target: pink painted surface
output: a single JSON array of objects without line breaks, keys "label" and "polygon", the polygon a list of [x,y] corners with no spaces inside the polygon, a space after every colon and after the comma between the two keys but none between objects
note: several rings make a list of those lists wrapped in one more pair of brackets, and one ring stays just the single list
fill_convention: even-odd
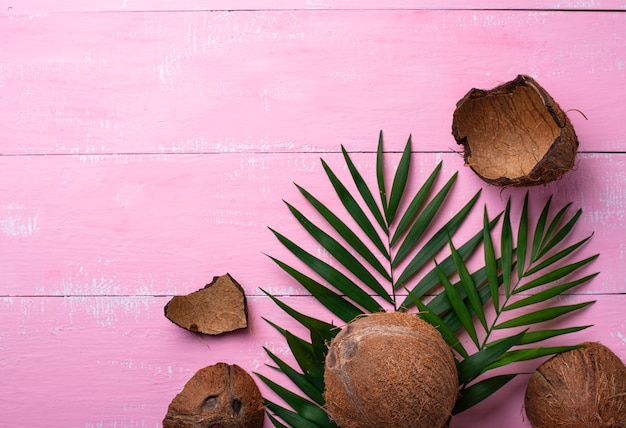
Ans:
[{"label": "pink painted surface", "polygon": [[0,10],[12,12],[70,12],[83,11],[90,12],[113,11],[173,11],[188,10],[193,11],[212,10],[310,10],[323,9],[336,10],[375,9],[468,9],[479,10],[490,9],[513,10],[517,9],[530,10],[563,10],[567,11],[578,10],[626,10],[626,5],[619,0],[509,0],[505,2],[497,0],[446,0],[444,4],[441,0],[257,0],[253,2],[249,0],[109,0],[49,0],[45,2],[38,0],[0,0]]},{"label": "pink painted surface", "polygon": [[489,88],[523,73],[532,75],[554,96],[565,110],[578,109],[590,119],[572,111],[570,115],[580,137],[582,151],[621,151],[626,128],[619,106],[626,97],[624,32],[626,13],[579,12],[461,11],[245,11],[223,12],[28,14],[1,14],[0,50],[1,116],[8,120],[0,129],[0,154],[284,152],[336,151],[339,145],[371,147],[381,127],[391,141],[403,141],[412,133],[418,150],[448,151],[456,145],[449,132],[455,103],[472,87]]},{"label": "pink painted surface", "polygon": [[[565,109],[579,109],[589,120],[572,110],[569,114],[582,143],[578,166],[560,181],[531,191],[533,215],[551,193],[558,206],[573,200],[584,212],[574,234],[579,238],[595,233],[584,254],[602,253],[589,271],[602,271],[597,278],[563,299],[567,304],[592,299],[598,302],[575,317],[578,324],[596,324],[570,340],[600,340],[626,361],[625,274],[626,159],[622,103],[626,96],[626,12],[478,10],[501,6],[489,1],[451,1],[448,10],[397,10],[393,9],[437,9],[434,3],[405,0],[350,2],[261,2],[252,9],[242,2],[128,1],[0,1],[0,9],[0,321],[0,412],[3,424],[53,427],[159,427],[169,402],[195,370],[222,360],[274,377],[262,346],[288,359],[288,347],[261,316],[299,333],[299,328],[258,290],[262,288],[280,295],[300,310],[324,316],[325,312],[263,254],[290,258],[266,228],[271,226],[316,252],[281,200],[307,208],[293,181],[323,198],[330,189],[319,162],[320,155],[345,179],[339,147],[344,143],[367,180],[374,185],[377,131],[384,129],[388,151],[399,152],[410,133],[418,154],[412,177],[422,180],[441,159],[444,178],[459,169],[459,180],[444,214],[449,215],[482,186],[481,201],[493,213],[502,210],[509,195],[519,203],[524,190],[487,188],[463,164],[449,130],[454,104],[472,87],[487,88],[523,73],[536,77]],[[172,295],[192,292],[226,271],[243,284],[250,301],[250,329],[218,338],[200,338],[176,327],[163,317],[163,306]],[[526,378],[518,378],[493,397],[454,420],[456,427],[529,427],[521,407]],[[619,1],[507,2],[510,9],[625,9]],[[458,237],[468,237],[481,223],[479,208]]]}]

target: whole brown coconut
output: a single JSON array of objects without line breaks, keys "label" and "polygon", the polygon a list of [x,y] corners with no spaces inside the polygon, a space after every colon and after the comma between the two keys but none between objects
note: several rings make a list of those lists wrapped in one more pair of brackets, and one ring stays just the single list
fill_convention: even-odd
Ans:
[{"label": "whole brown coconut", "polygon": [[237,365],[229,365],[225,363],[218,363],[199,370],[186,384],[181,392],[173,399],[168,408],[167,414],[163,422],[163,428],[262,428],[264,420],[264,408],[263,399],[257,385],[249,374]]},{"label": "whole brown coconut", "polygon": [[557,355],[543,363],[531,377],[525,395],[526,415],[534,428],[554,428],[558,427],[579,428],[626,428],[626,368],[619,358],[609,349],[598,343],[585,343],[583,347]]},{"label": "whole brown coconut", "polygon": [[573,127],[567,116],[550,95],[532,77],[520,75],[515,79],[490,90],[471,89],[458,103],[453,116],[452,133],[457,143],[463,145],[465,164],[471,167],[476,174],[488,183],[500,186],[527,186],[545,184],[559,178],[574,166],[578,145],[578,140]]},{"label": "whole brown coconut", "polygon": [[373,314],[358,318],[346,326],[331,342],[325,363],[325,396],[327,410],[331,418],[342,428],[392,427],[396,428],[411,427],[438,428],[443,427],[449,418],[457,398],[458,388],[457,372],[452,352],[437,330],[429,324],[414,315],[395,312]]}]

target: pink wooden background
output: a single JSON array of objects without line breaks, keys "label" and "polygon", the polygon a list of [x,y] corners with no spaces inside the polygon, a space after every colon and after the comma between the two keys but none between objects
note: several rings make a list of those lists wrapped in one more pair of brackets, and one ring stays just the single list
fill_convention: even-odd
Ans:
[{"label": "pink wooden background", "polygon": [[[602,274],[563,300],[572,303],[593,298],[598,302],[567,321],[596,326],[564,341],[600,340],[626,361],[626,254],[626,119],[626,5],[618,0],[510,1],[503,10],[500,1],[455,0],[438,10],[438,2],[410,0],[302,0],[228,1],[120,0],[114,1],[0,0],[0,425],[8,427],[159,427],[170,401],[197,369],[223,360],[276,378],[262,346],[288,359],[286,343],[261,317],[301,332],[258,288],[269,290],[305,312],[326,314],[263,254],[288,256],[266,228],[270,225],[315,251],[281,200],[305,207],[292,181],[321,196],[329,189],[319,162],[320,155],[345,178],[339,145],[351,150],[365,178],[373,179],[377,133],[383,128],[388,151],[399,152],[411,133],[418,156],[413,177],[419,181],[442,159],[445,175],[461,171],[450,212],[482,186],[481,200],[495,214],[511,194],[518,203],[524,190],[488,188],[465,167],[449,130],[455,103],[472,87],[489,88],[523,73],[535,77],[566,110],[577,109],[587,116],[569,112],[581,142],[578,166],[560,181],[531,191],[535,208],[552,193],[559,205],[571,201],[585,210],[575,236],[596,232],[585,253],[602,252],[592,268]],[[227,271],[236,278],[249,296],[250,330],[219,337],[198,337],[175,326],[163,316],[163,307],[172,295],[192,292]],[[529,427],[521,407],[527,376],[520,376],[495,396],[456,418],[455,427]],[[477,215],[465,234],[475,231],[482,219]]]}]

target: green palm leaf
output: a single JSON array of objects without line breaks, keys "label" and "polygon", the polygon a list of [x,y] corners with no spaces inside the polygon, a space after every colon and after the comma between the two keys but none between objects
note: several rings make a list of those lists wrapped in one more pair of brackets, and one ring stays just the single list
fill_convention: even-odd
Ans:
[{"label": "green palm leaf", "polygon": [[595,255],[580,261],[572,263],[545,274],[521,286],[515,290],[514,294],[524,292],[536,287],[550,283],[559,280],[586,265],[597,258],[598,254]]},{"label": "green palm leaf", "polygon": [[460,277],[460,282],[462,285],[468,298],[468,300],[475,314],[476,314],[484,329],[487,329],[487,323],[483,308],[483,303],[480,298],[477,287],[462,258],[450,240],[450,247],[457,271]]},{"label": "green palm leaf", "polygon": [[376,165],[376,172],[378,188],[382,206],[385,218],[388,218],[388,207],[386,187],[384,179],[384,165],[383,158],[384,160],[383,143],[383,135],[381,130],[379,134],[379,139],[377,148]]},{"label": "green palm leaf", "polygon": [[370,191],[358,170],[352,161],[348,153],[342,145],[341,147],[342,153],[354,182],[361,196],[372,214],[385,234],[388,234],[388,227]]},{"label": "green palm leaf", "polygon": [[384,257],[388,259],[390,257],[388,251],[385,247],[380,237],[365,214],[363,210],[340,180],[336,176],[324,160],[321,160],[323,167],[337,194],[337,195],[347,211],[371,241],[374,246],[379,250]]},{"label": "green palm leaf", "polygon": [[467,358],[469,355],[458,338],[450,327],[427,306],[418,298],[409,291],[409,295],[419,310],[419,316],[435,327],[440,333],[446,342],[464,358]]},{"label": "green palm leaf", "polygon": [[365,260],[378,272],[387,280],[391,281],[389,274],[380,262],[365,243],[357,237],[357,235],[342,221],[323,204],[304,189],[296,185],[302,194],[321,215],[336,232]]},{"label": "green palm leaf", "polygon": [[[275,263],[344,324],[361,314],[389,310],[418,309],[420,317],[435,326],[457,355],[460,392],[453,414],[464,411],[490,396],[515,377],[516,373],[490,375],[490,370],[506,368],[519,362],[552,355],[573,348],[569,346],[526,346],[586,329],[588,325],[552,329],[543,324],[582,309],[594,302],[557,306],[548,305],[551,300],[593,279],[598,273],[575,277],[598,256],[572,260],[573,256],[593,235],[566,246],[582,211],[569,215],[569,203],[552,216],[552,197],[547,200],[538,218],[532,219],[528,192],[524,198],[519,217],[512,216],[512,199],[508,198],[504,213],[490,220],[484,207],[482,229],[471,234],[469,239],[457,247],[453,238],[472,211],[480,194],[480,190],[437,230],[431,230],[436,221],[441,225],[442,207],[448,200],[456,181],[456,172],[440,186],[435,186],[443,166],[439,162],[413,195],[407,193],[411,172],[411,137],[407,141],[390,186],[385,179],[385,156],[381,131],[376,152],[376,189],[372,192],[345,148],[340,149],[351,180],[349,188],[323,159],[322,166],[335,191],[332,197],[346,209],[342,217],[302,187],[296,185],[305,199],[326,222],[315,224],[293,205],[285,201],[288,209],[306,231],[338,264],[333,267],[275,230],[270,229],[281,244],[299,260],[303,268],[296,268],[270,256]],[[275,296],[265,293],[285,312],[310,331],[310,342],[300,338],[268,320],[285,338],[295,361],[293,366],[266,349],[274,371],[280,372],[302,394],[297,394],[261,375],[261,380],[284,401],[288,408],[267,400],[270,420],[276,427],[335,427],[324,409],[323,382],[324,361],[329,343],[339,330],[333,320],[323,320],[298,312]],[[466,262],[474,254],[483,257],[484,265],[470,271]],[[464,346],[458,338],[466,332],[472,342]],[[503,223],[498,235],[494,235],[500,216]],[[348,224],[356,224],[360,231],[354,232]],[[499,340],[490,340],[497,329]],[[406,297],[396,293],[401,289],[406,290]],[[484,309],[489,301],[491,316]],[[483,251],[476,251],[482,242]],[[377,191],[380,203],[374,198]]]},{"label": "green palm leaf", "polygon": [[270,257],[277,264],[308,290],[321,303],[334,314],[338,316],[343,322],[349,322],[357,316],[363,314],[363,311],[349,301],[338,294],[320,284],[316,281],[293,268],[278,260]]},{"label": "green palm leaf", "polygon": [[583,308],[595,302],[596,301],[590,301],[577,304],[551,307],[535,311],[498,324],[493,327],[495,329],[503,329],[523,326],[548,321],[569,313]]},{"label": "green palm leaf", "polygon": [[446,294],[451,304],[453,310],[464,328],[470,336],[476,346],[479,346],[476,330],[473,323],[471,314],[464,302],[463,299],[457,290],[450,282],[441,270],[437,268],[437,272]]},{"label": "green palm leaf", "polygon": [[572,350],[578,348],[578,346],[558,346],[556,347],[549,347],[531,348],[519,349],[507,352],[502,355],[488,367],[489,370],[508,365],[517,362],[525,361],[552,355]]},{"label": "green palm leaf", "polygon": [[[436,268],[433,268],[423,276],[411,290],[412,295],[420,298],[430,291],[440,285],[439,278]],[[480,231],[457,249],[458,253],[464,261],[471,255],[481,242],[484,236],[484,232]],[[439,263],[439,268],[447,277],[454,273],[455,263],[451,254]],[[488,230],[491,230],[499,220],[500,216],[498,216],[487,224]],[[410,308],[412,301],[408,296],[402,304],[402,308]],[[485,281],[481,276],[480,280],[474,279],[475,284],[481,284]],[[404,280],[402,276],[398,279],[398,283]],[[440,296],[445,298],[445,294]],[[450,309],[449,304],[447,309]]]},{"label": "green palm leaf", "polygon": [[340,291],[350,296],[354,301],[365,309],[371,312],[381,311],[382,307],[366,292],[344,274],[337,269],[317,258],[304,250],[278,232],[271,230],[282,244],[314,271]]},{"label": "green palm leaf", "polygon": [[325,334],[326,340],[330,340],[335,336],[331,333],[336,329],[333,325],[309,316],[303,314],[295,310],[274,296],[262,289],[260,290],[282,309],[293,318],[311,331],[316,331]]},{"label": "green palm leaf", "polygon": [[268,349],[264,348],[269,357],[276,363],[277,367],[272,367],[287,376],[299,389],[320,406],[324,406],[323,390],[321,390],[315,385],[311,383],[308,376],[300,373],[291,367]]},{"label": "green palm leaf", "polygon": [[528,231],[528,192],[526,192],[521,215],[520,216],[517,239],[517,246],[516,250],[517,258],[516,264],[518,268],[518,280],[520,280],[524,274],[525,263],[526,263]]},{"label": "green palm leaf", "polygon": [[492,302],[496,311],[499,309],[499,287],[500,283],[498,279],[498,270],[494,247],[492,242],[491,233],[490,234],[491,228],[488,227],[489,221],[486,207],[485,206],[483,218],[483,240],[484,254],[485,268],[487,276],[487,281]]},{"label": "green palm leaf", "polygon": [[508,374],[504,375],[494,376],[478,382],[466,388],[464,388],[456,402],[452,412],[453,414],[457,414],[470,408],[493,394],[516,376],[518,374]]},{"label": "green palm leaf", "polygon": [[403,196],[409,173],[411,154],[411,137],[409,137],[395,174],[388,204],[387,219],[387,225],[392,223]]},{"label": "green palm leaf", "polygon": [[399,222],[391,240],[390,244],[393,248],[398,240],[406,231],[411,224],[422,207],[434,183],[439,175],[441,169],[442,163],[440,162],[416,194]]},{"label": "green palm leaf", "polygon": [[351,272],[360,280],[378,295],[383,297],[387,301],[391,303],[392,299],[375,277],[343,246],[335,239],[318,227],[290,204],[285,202],[292,214],[317,242],[336,258],[347,270]]},{"label": "green palm leaf", "polygon": [[500,243],[502,262],[502,267],[504,291],[506,297],[510,295],[513,261],[513,245],[512,228],[510,220],[510,208],[511,200],[509,199],[506,206],[503,221]]},{"label": "green palm leaf", "polygon": [[330,422],[327,414],[313,403],[301,397],[258,373],[256,373],[267,386],[284,400],[289,405],[296,411],[294,412],[289,410],[270,401],[266,401],[266,407],[275,414],[292,426],[311,428],[323,428],[328,427]]},{"label": "green palm leaf", "polygon": [[450,180],[446,184],[438,193],[435,197],[424,209],[408,232],[406,237],[400,246],[392,262],[392,266],[397,266],[409,253],[415,246],[434,218],[444,201],[457,178],[457,174],[454,174]]},{"label": "green palm leaf", "polygon": [[394,288],[403,287],[408,279],[414,275],[428,263],[432,261],[434,256],[443,248],[448,241],[449,237],[455,233],[469,214],[480,194],[478,191],[474,196],[461,210],[440,229],[425,243],[402,272],[394,285]]},{"label": "green palm leaf", "polygon": [[457,367],[460,385],[467,384],[476,378],[510,349],[517,344],[525,332],[522,332],[507,338],[491,346],[484,347],[477,352],[460,362]]},{"label": "green palm leaf", "polygon": [[583,326],[580,326],[558,329],[539,330],[528,332],[526,332],[519,342],[519,345],[525,345],[542,341],[555,337],[566,334],[573,333],[583,330],[592,326],[593,325],[587,325]]}]

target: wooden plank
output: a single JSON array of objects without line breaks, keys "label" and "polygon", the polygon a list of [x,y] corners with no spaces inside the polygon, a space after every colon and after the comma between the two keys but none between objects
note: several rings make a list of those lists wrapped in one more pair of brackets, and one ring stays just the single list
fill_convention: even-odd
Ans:
[{"label": "wooden plank", "polygon": [[211,10],[291,10],[314,9],[334,10],[371,9],[470,9],[479,10],[489,9],[508,10],[523,9],[552,10],[625,10],[626,6],[618,0],[598,0],[593,1],[565,0],[510,0],[505,3],[497,0],[449,0],[444,3],[436,0],[333,0],[256,0],[253,4],[246,0],[123,0],[103,2],[96,0],[74,0],[70,1],[50,0],[44,2],[37,0],[0,0],[1,11],[14,12],[91,12],[114,11],[161,11],[184,10],[194,11]]},{"label": "wooden plank", "polygon": [[[326,178],[317,155],[270,154],[253,156],[235,153],[207,155],[24,156],[0,157],[3,178],[0,182],[0,280],[3,295],[157,295],[184,294],[202,287],[214,276],[230,272],[250,294],[257,295],[262,284],[279,294],[299,294],[304,292],[263,254],[268,254],[288,261],[294,261],[266,227],[273,227],[311,252],[333,262],[306,233],[291,215],[282,200],[289,201],[314,221],[325,227],[292,183],[296,181],[345,219],[349,219]],[[563,207],[568,201],[585,210],[573,236],[578,239],[596,233],[580,254],[603,254],[592,268],[602,272],[602,276],[583,289],[585,293],[622,293],[625,236],[624,217],[626,155],[582,154],[576,168],[557,182],[533,189],[531,196],[531,213],[536,219],[549,195],[554,195],[554,207]],[[477,207],[456,240],[466,239],[482,228],[482,205],[486,204],[492,216],[503,209],[509,194],[514,198],[514,216],[518,213],[525,190],[487,187],[469,169],[462,166],[462,158],[455,154],[415,154],[410,192],[415,192],[440,160],[444,161],[439,187],[458,169],[459,177],[437,225],[450,218],[482,186],[483,191]],[[352,158],[371,187],[375,189],[375,153],[353,153]],[[323,156],[335,173],[356,193],[341,155],[328,153]],[[391,175],[399,157],[398,153],[388,154],[387,173]],[[390,143],[388,149],[401,148],[403,144]]]},{"label": "wooden plank", "polygon": [[461,11],[350,10],[341,12],[311,11],[173,12],[46,14],[0,14],[0,85],[3,95],[0,114],[5,119],[0,130],[0,154],[135,153],[323,152],[336,149],[341,144],[370,148],[381,128],[395,141],[413,134],[416,151],[445,151],[458,149],[449,131],[455,103],[472,87],[489,88],[523,73],[533,75],[569,113],[581,141],[580,151],[622,151],[626,125],[618,107],[626,97],[625,57],[626,13],[573,13],[518,11]]},{"label": "wooden plank", "polygon": [[[0,350],[3,356],[0,362],[0,372],[4,387],[0,389],[3,417],[14,425],[27,418],[29,426],[53,426],[120,427],[159,426],[170,401],[197,369],[221,361],[237,364],[251,372],[259,372],[287,385],[273,370],[264,365],[270,361],[262,349],[266,347],[288,361],[291,357],[282,337],[260,318],[265,317],[299,334],[303,332],[267,298],[253,298],[250,303],[251,330],[218,337],[200,337],[176,327],[163,316],[162,308],[169,298],[148,296],[120,297],[16,297],[0,299]],[[626,295],[611,296],[600,295],[596,304],[559,324],[553,326],[592,323],[595,327],[555,342],[570,344],[588,340],[601,341],[626,361],[626,323],[621,315],[626,301]],[[527,377],[520,377],[501,392],[498,398],[486,401],[454,420],[458,426],[475,426],[478,419],[482,427],[498,427],[504,419],[511,428],[527,427],[522,408],[522,399]],[[284,300],[299,310],[324,317],[323,311],[310,298],[290,297]],[[563,303],[574,303],[585,297],[569,295]],[[274,397],[259,380],[259,385],[266,397]],[[537,363],[526,365],[525,369],[533,370]]]}]

